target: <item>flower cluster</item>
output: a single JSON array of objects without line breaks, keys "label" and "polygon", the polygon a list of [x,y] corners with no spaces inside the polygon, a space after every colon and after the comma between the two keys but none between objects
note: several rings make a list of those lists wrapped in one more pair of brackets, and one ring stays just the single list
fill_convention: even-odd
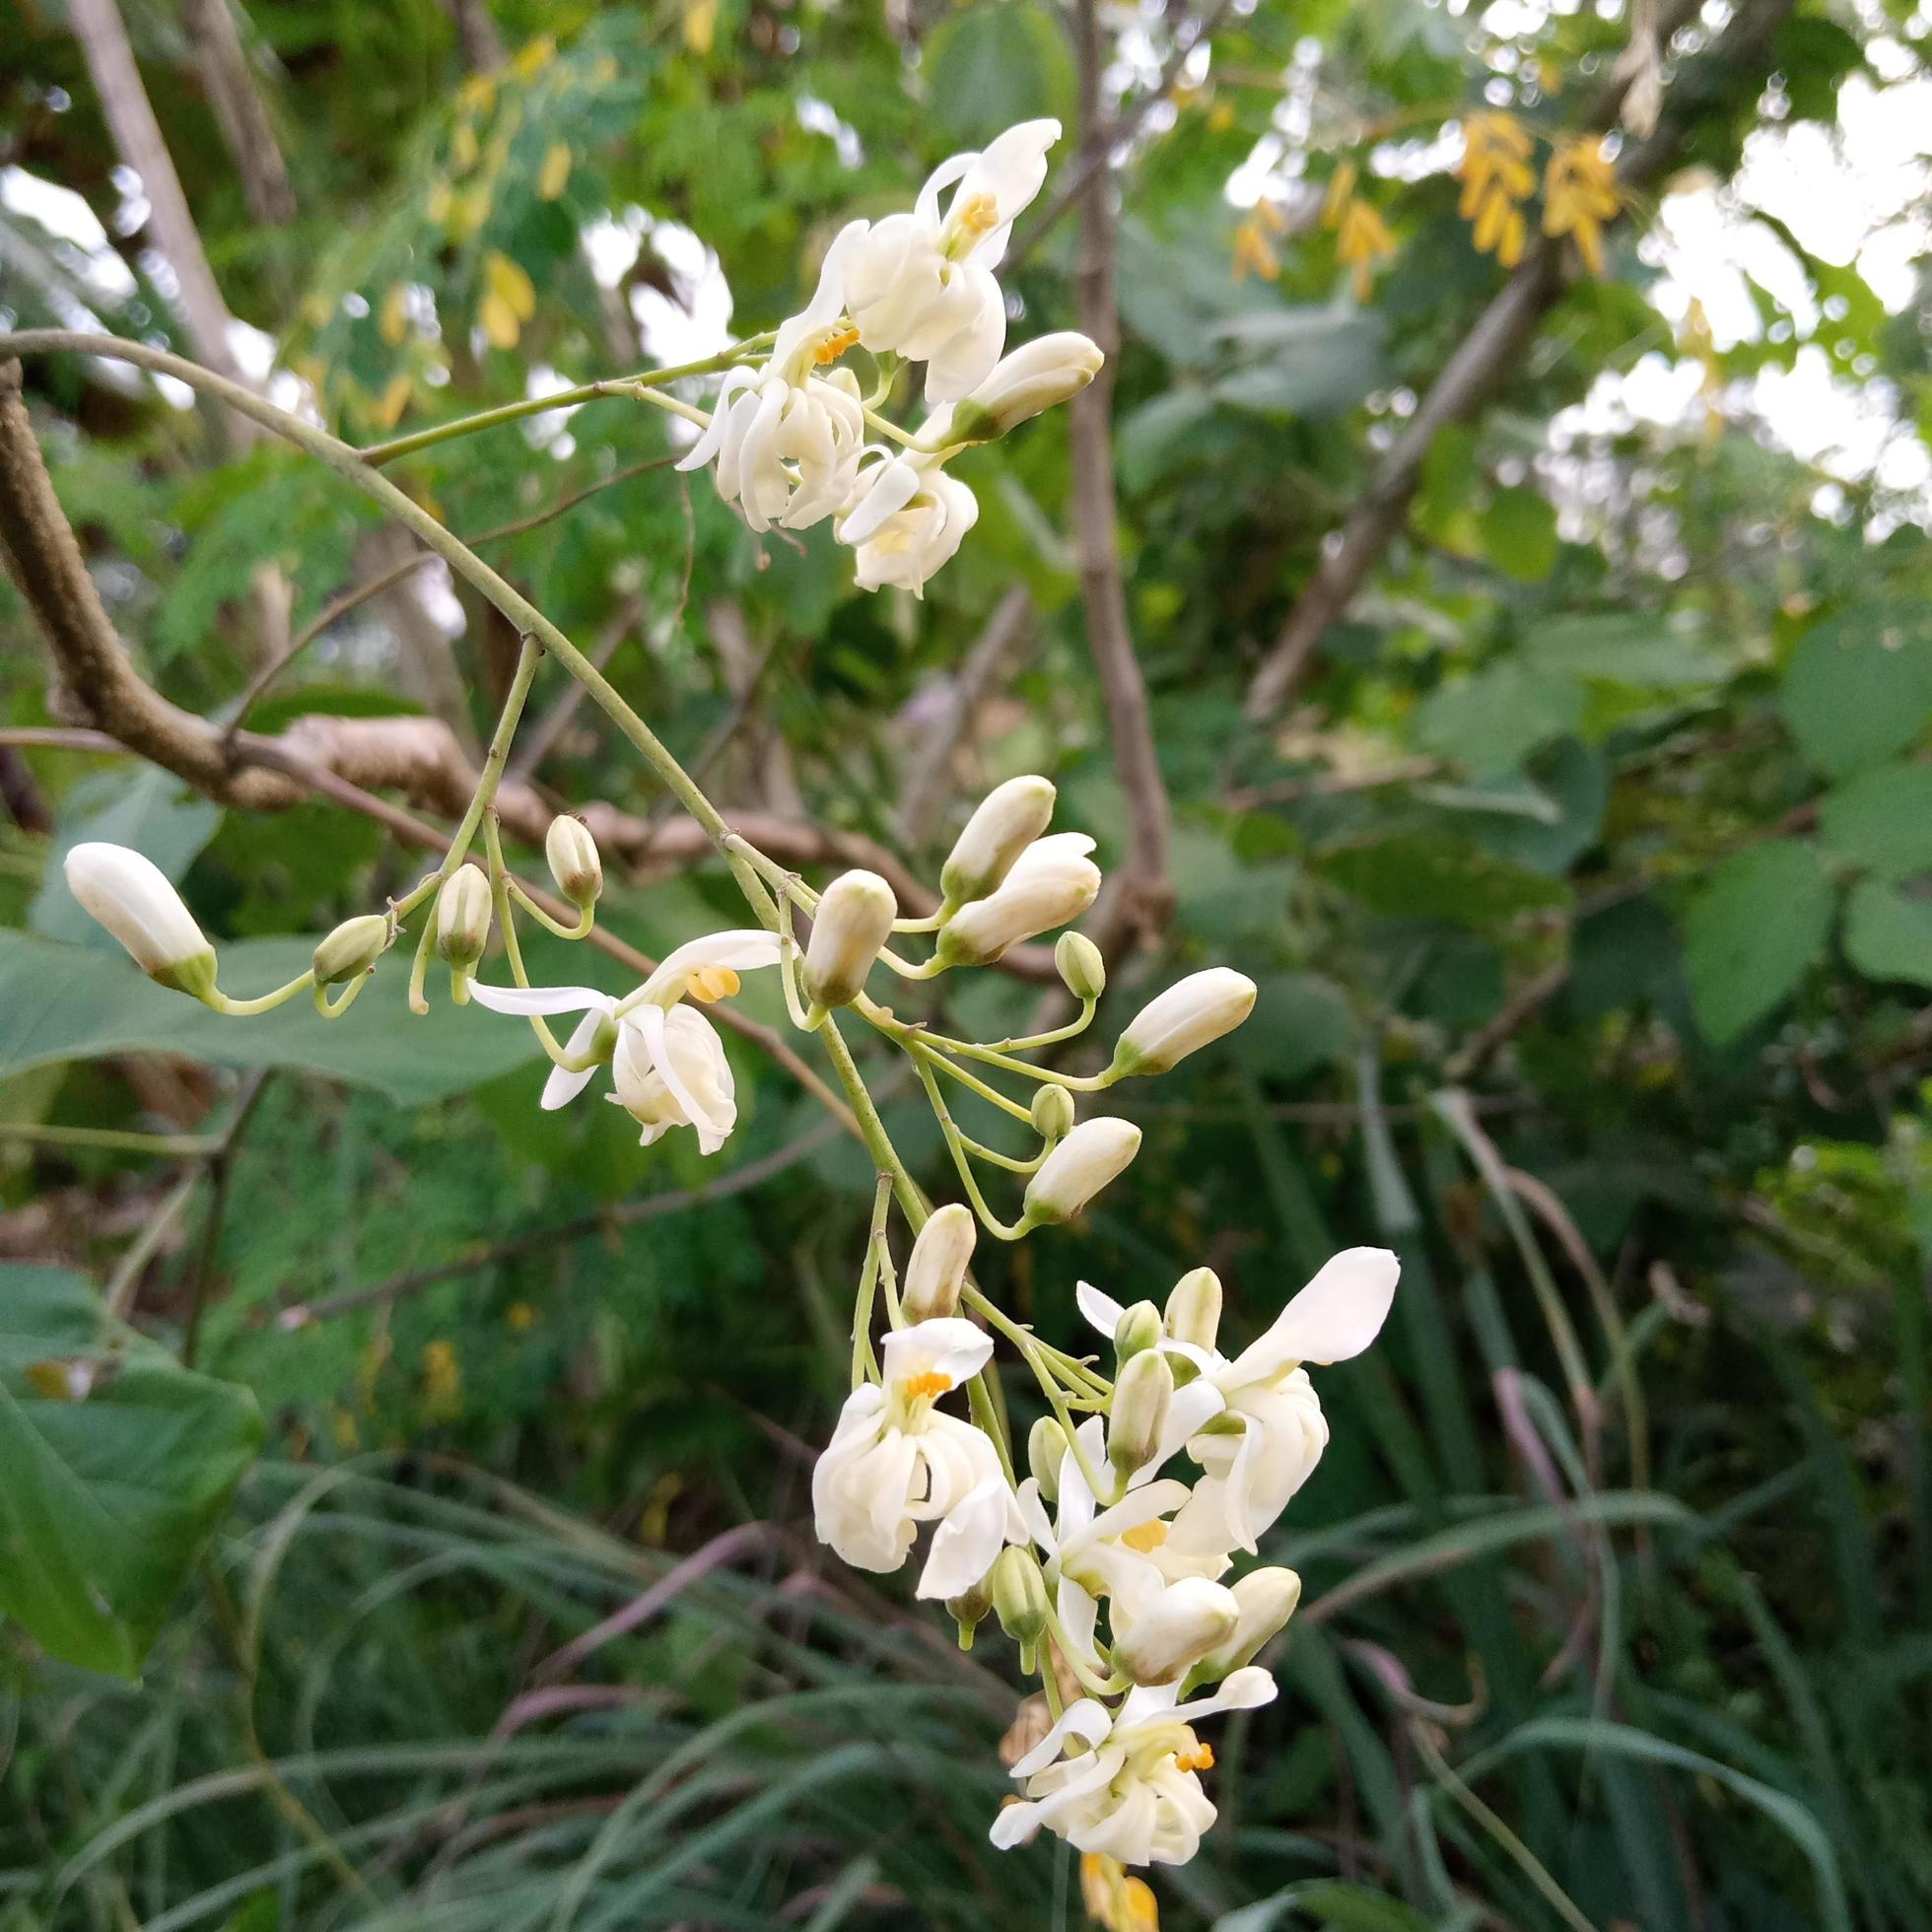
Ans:
[{"label": "flower cluster", "polygon": [[[954,555],[978,518],[977,499],[945,466],[961,449],[991,440],[1079,391],[1100,369],[1102,354],[1087,337],[1070,332],[1042,337],[1005,357],[1006,303],[996,276],[1014,218],[1038,195],[1061,124],[1039,119],[1007,130],[981,152],[952,157],[932,174],[910,212],[845,225],[825,253],[812,299],[778,329],[768,357],[727,372],[706,426],[678,467],[714,465],[717,489],[753,530],[801,529],[832,518],[835,539],[856,551],[857,582],[867,590],[893,585],[920,596],[930,578]],[[902,362],[924,364],[924,396],[932,411],[916,433],[903,430],[880,414]],[[850,369],[833,367],[852,348],[865,349],[879,368],[878,389],[866,399]],[[888,440],[867,442],[869,428]]]}]

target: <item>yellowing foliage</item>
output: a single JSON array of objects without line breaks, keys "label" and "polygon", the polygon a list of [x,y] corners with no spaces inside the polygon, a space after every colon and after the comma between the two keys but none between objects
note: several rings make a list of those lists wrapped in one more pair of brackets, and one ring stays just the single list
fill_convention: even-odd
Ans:
[{"label": "yellowing foliage", "polygon": [[536,190],[539,200],[554,201],[562,194],[572,172],[573,159],[569,145],[556,141],[546,152],[537,176]]},{"label": "yellowing foliage", "polygon": [[1232,246],[1232,278],[1239,283],[1251,273],[1272,281],[1280,274],[1280,261],[1273,239],[1285,231],[1286,216],[1275,203],[1260,201],[1235,230]]},{"label": "yellowing foliage", "polygon": [[1490,112],[1470,116],[1464,127],[1465,152],[1457,173],[1463,184],[1458,213],[1472,224],[1474,243],[1480,251],[1494,253],[1504,267],[1514,267],[1521,258],[1528,231],[1522,207],[1534,191],[1537,174],[1529,160],[1535,143],[1529,130],[1508,113]]},{"label": "yellowing foliage", "polygon": [[1586,134],[1558,146],[1552,155],[1545,180],[1544,231],[1552,237],[1572,236],[1591,274],[1600,275],[1604,271],[1601,227],[1616,216],[1622,206],[1612,166],[1598,135]]}]

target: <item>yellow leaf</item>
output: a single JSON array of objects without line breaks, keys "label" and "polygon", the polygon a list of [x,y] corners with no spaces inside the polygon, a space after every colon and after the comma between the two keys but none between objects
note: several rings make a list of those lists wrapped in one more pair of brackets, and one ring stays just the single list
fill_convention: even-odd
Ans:
[{"label": "yellow leaf", "polygon": [[496,98],[496,81],[488,74],[476,73],[467,76],[457,91],[456,102],[459,109],[466,114],[480,115],[487,114]]},{"label": "yellow leaf", "polygon": [[492,291],[484,296],[478,310],[478,321],[490,343],[498,349],[509,350],[516,347],[520,335],[520,322],[514,310],[500,295]]},{"label": "yellow leaf", "polygon": [[379,317],[379,327],[383,340],[393,346],[399,345],[405,340],[408,330],[408,285],[399,283],[391,287],[384,296]]},{"label": "yellow leaf", "polygon": [[547,150],[537,177],[537,195],[540,200],[553,201],[561,195],[569,179],[572,170],[572,153],[567,143],[556,142]]},{"label": "yellow leaf", "polygon": [[453,197],[448,211],[448,226],[452,238],[459,239],[475,233],[488,219],[492,204],[491,189],[483,183]]},{"label": "yellow leaf", "polygon": [[1237,118],[1235,107],[1230,102],[1216,100],[1208,108],[1208,123],[1210,132],[1219,133],[1226,132],[1234,126]]},{"label": "yellow leaf", "polygon": [[556,55],[557,47],[554,36],[540,35],[528,41],[514,57],[510,65],[519,78],[526,80],[532,79],[552,62]]},{"label": "yellow leaf", "polygon": [[385,429],[393,427],[399,420],[409,401],[414,387],[414,376],[409,372],[403,371],[391,378],[371,411],[372,417],[378,426]]},{"label": "yellow leaf", "polygon": [[334,305],[329,297],[318,292],[307,296],[302,303],[302,315],[310,327],[318,329],[326,326],[333,316]]},{"label": "yellow leaf", "polygon": [[1231,271],[1233,281],[1241,282],[1251,273],[1270,281],[1276,279],[1280,271],[1278,257],[1260,222],[1251,217],[1237,226],[1233,236]]},{"label": "yellow leaf", "polygon": [[1340,227],[1346,210],[1353,197],[1358,177],[1358,170],[1353,162],[1343,162],[1336,170],[1329,182],[1322,215],[1323,225],[1332,230]]},{"label": "yellow leaf", "polygon": [[474,165],[479,151],[478,139],[473,125],[467,119],[457,122],[451,141],[451,154],[453,163],[459,172],[465,171]]},{"label": "yellow leaf", "polygon": [[519,321],[531,319],[535,309],[535,290],[530,277],[520,265],[501,252],[492,250],[485,257],[484,266],[487,287],[492,294],[500,298]]},{"label": "yellow leaf", "polygon": [[701,56],[711,53],[715,40],[719,0],[684,0],[683,15],[683,34],[687,49]]},{"label": "yellow leaf", "polygon": [[23,1369],[23,1374],[30,1387],[43,1400],[65,1402],[75,1400],[78,1393],[72,1367],[68,1362],[48,1359],[29,1362]]}]

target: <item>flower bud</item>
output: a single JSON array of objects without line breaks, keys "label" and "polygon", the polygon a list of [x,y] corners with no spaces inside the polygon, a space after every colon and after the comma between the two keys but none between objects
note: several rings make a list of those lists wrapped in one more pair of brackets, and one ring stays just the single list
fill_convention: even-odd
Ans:
[{"label": "flower bud", "polygon": [[958,837],[940,874],[941,891],[947,901],[960,905],[982,897],[1001,883],[1019,855],[1043,833],[1052,816],[1057,790],[1046,778],[1030,775],[1009,779],[995,789],[979,805]]},{"label": "flower bud", "polygon": [[1117,1117],[1099,1117],[1079,1123],[1049,1153],[1028,1184],[1025,1196],[1025,1214],[1034,1223],[1059,1223],[1074,1217],[1088,1202],[1130,1165],[1140,1145],[1140,1129]]},{"label": "flower bud", "polygon": [[1129,1630],[1113,1647],[1113,1663],[1138,1685],[1164,1685],[1176,1681],[1189,1667],[1229,1640],[1239,1623],[1240,1606],[1231,1589],[1199,1577],[1184,1577],[1169,1585],[1135,1620]]},{"label": "flower bud", "polygon": [[1048,1415],[1036,1420],[1027,1437],[1027,1455],[1029,1470],[1037,1482],[1041,1498],[1050,1505],[1058,1499],[1061,1467],[1070,1449],[1069,1439],[1063,1426],[1054,1416]]},{"label": "flower bud", "polygon": [[1062,935],[1055,947],[1055,964],[1070,995],[1083,1001],[1098,1000],[1106,986],[1106,968],[1104,958],[1093,941],[1078,932],[1069,932]]},{"label": "flower bud", "polygon": [[490,882],[479,868],[463,863],[440,887],[436,915],[436,946],[442,957],[457,970],[471,967],[483,956],[492,922],[493,904]]},{"label": "flower bud", "polygon": [[1114,1340],[1118,1363],[1124,1363],[1131,1357],[1154,1346],[1161,1338],[1162,1328],[1159,1312],[1150,1301],[1143,1300],[1125,1309],[1116,1326]]},{"label": "flower bud", "polygon": [[1010,945],[1075,920],[1091,906],[1101,886],[1101,873],[1086,855],[1093,842],[1083,834],[1061,834],[1036,840],[1013,863],[998,889],[958,911],[940,932],[935,952],[944,966],[983,965],[997,961]]},{"label": "flower bud", "polygon": [[976,1243],[977,1225],[971,1208],[953,1202],[935,1209],[918,1234],[906,1270],[901,1298],[902,1311],[909,1324],[953,1315]]},{"label": "flower bud", "polygon": [[1057,1083],[1044,1083],[1037,1088],[1030,1107],[1031,1122],[1042,1138],[1051,1142],[1064,1138],[1073,1128],[1075,1117],[1075,1107],[1071,1092]]},{"label": "flower bud", "polygon": [[1221,1284],[1213,1270],[1202,1266],[1181,1277],[1170,1294],[1163,1321],[1169,1338],[1206,1348],[1214,1347],[1223,1301]]},{"label": "flower bud", "polygon": [[553,818],[546,835],[545,849],[548,865],[561,895],[582,912],[595,904],[601,893],[603,878],[599,851],[587,827],[578,818],[565,814]]},{"label": "flower bud", "polygon": [[977,1626],[994,1608],[990,1572],[966,1591],[946,1600],[945,1607],[958,1624],[960,1650],[970,1650]]},{"label": "flower bud", "polygon": [[1048,1616],[1048,1600],[1040,1564],[1029,1550],[1012,1545],[1003,1551],[991,1571],[991,1588],[994,1608],[1004,1633],[1022,1645],[1034,1644],[1045,1629]]},{"label": "flower bud", "polygon": [[330,986],[346,982],[372,970],[393,940],[396,929],[393,914],[368,914],[339,923],[313,949],[313,970],[317,985]]},{"label": "flower bud", "polygon": [[74,846],[65,857],[64,871],[69,888],[82,907],[114,936],[146,974],[162,984],[202,999],[215,989],[217,963],[215,951],[172,882],[150,859],[134,850],[110,843],[87,842]]},{"label": "flower bud", "polygon": [[1163,1073],[1184,1058],[1234,1029],[1250,1015],[1258,993],[1254,981],[1228,968],[1214,968],[1193,974],[1159,995],[1140,1011],[1121,1036],[1108,1073],[1114,1078]]},{"label": "flower bud", "polygon": [[1107,1434],[1108,1459],[1123,1477],[1132,1475],[1153,1459],[1165,1424],[1175,1389],[1173,1371],[1164,1353],[1150,1347],[1129,1357],[1120,1369],[1114,1390]]},{"label": "flower bud", "polygon": [[988,442],[1078,393],[1089,384],[1105,362],[1102,351],[1087,336],[1070,330],[1037,337],[1003,357],[980,385],[954,406],[942,437],[946,447]]},{"label": "flower bud", "polygon": [[815,1005],[828,1008],[847,1005],[857,997],[890,932],[899,908],[891,888],[883,878],[867,870],[853,870],[843,873],[828,886],[818,904],[804,961],[804,984],[807,997]]},{"label": "flower bud", "polygon": [[1200,1682],[1216,1681],[1253,1660],[1271,1639],[1286,1625],[1299,1602],[1302,1581],[1293,1569],[1273,1566],[1254,1569],[1238,1578],[1230,1588],[1239,1610],[1239,1620],[1228,1640],[1200,1661],[1196,1671]]}]

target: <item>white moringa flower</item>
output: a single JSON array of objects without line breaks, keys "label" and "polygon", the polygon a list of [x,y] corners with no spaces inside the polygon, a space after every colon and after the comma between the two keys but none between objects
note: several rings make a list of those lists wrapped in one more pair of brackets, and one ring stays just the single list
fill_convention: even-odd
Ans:
[{"label": "white moringa flower", "polygon": [[875,446],[879,461],[856,477],[845,514],[833,528],[837,540],[856,550],[856,581],[861,588],[899,587],[923,598],[924,586],[954,555],[978,519],[978,501],[966,485],[946,475],[935,457],[890,453]]},{"label": "white moringa flower", "polygon": [[817,374],[857,338],[843,320],[845,268],[853,247],[865,236],[866,224],[857,221],[843,229],[826,253],[812,301],[780,328],[769,360],[761,369],[734,369],[724,376],[708,428],[676,466],[690,471],[716,459],[719,496],[736,504],[750,529],[762,533],[774,523],[789,529],[804,528],[835,513],[850,495],[864,442],[863,413],[856,378],[847,369]]},{"label": "white moringa flower", "polygon": [[63,869],[70,891],[83,908],[118,941],[145,973],[159,982],[199,998],[215,987],[216,953],[173,885],[151,860],[130,848],[104,842],[87,842],[75,845],[66,856]]},{"label": "white moringa flower", "polygon": [[893,1572],[904,1562],[922,1521],[938,1523],[917,1589],[919,1597],[945,1599],[963,1594],[986,1577],[1007,1541],[1024,1541],[1026,1528],[991,1438],[969,1421],[936,1409],[935,1402],[976,1375],[992,1353],[992,1338],[961,1317],[931,1320],[886,1335],[882,1345],[884,1385],[863,1385],[848,1398],[832,1440],[814,1468],[812,1487],[816,1534],[847,1562],[871,1572]]},{"label": "white moringa flower", "polygon": [[1201,1576],[1177,1578],[1135,1617],[1124,1632],[1117,1632],[1113,1653],[1115,1665],[1138,1685],[1162,1685],[1176,1683],[1193,1667],[1235,1636],[1241,1621],[1241,1605],[1232,1590]]},{"label": "white moringa flower", "polygon": [[1140,1128],[1117,1117],[1095,1117],[1075,1125],[1070,1134],[1053,1147],[1027,1185],[1024,1201],[1026,1214],[1033,1222],[1053,1224],[1070,1219],[1132,1163],[1141,1142]]},{"label": "white moringa flower", "polygon": [[1234,1580],[1230,1589],[1239,1611],[1236,1625],[1226,1643],[1202,1660],[1194,1674],[1205,1681],[1217,1681],[1253,1661],[1266,1644],[1287,1624],[1301,1598],[1301,1579],[1296,1571],[1276,1565],[1254,1569]]},{"label": "white moringa flower", "polygon": [[[1000,135],[981,153],[957,155],[939,166],[924,184],[913,211],[885,217],[855,243],[845,272],[845,304],[865,348],[928,363],[925,393],[931,404],[963,398],[990,375],[1000,358],[1005,335],[1004,300],[994,272],[1005,250],[1011,223],[1038,193],[1046,174],[1046,154],[1062,133],[1058,120],[1042,119],[1016,125]],[[942,214],[939,197],[956,183],[952,198]]]},{"label": "white moringa flower", "polygon": [[[1351,1358],[1371,1345],[1388,1315],[1399,1275],[1399,1260],[1387,1250],[1359,1246],[1337,1255],[1289,1301],[1267,1332],[1232,1361],[1215,1350],[1170,1340],[1157,1346],[1192,1359],[1226,1402],[1214,1429],[1192,1438],[1187,1447],[1209,1474],[1196,1487],[1191,1507],[1204,1526],[1217,1515],[1224,1525],[1228,1545],[1254,1552],[1258,1537],[1272,1525],[1314,1469],[1328,1440],[1328,1426],[1303,1361],[1325,1364]],[[1093,1325],[1109,1335],[1124,1310],[1110,1297],[1082,1283],[1078,1303]]]},{"label": "white moringa flower", "polygon": [[955,913],[941,930],[935,951],[947,965],[987,965],[999,959],[1009,946],[1066,924],[1085,913],[1099,893],[1101,874],[1088,857],[1095,842],[1085,833],[1060,833],[1037,839],[1021,853],[993,893],[974,901]]},{"label": "white moringa flower", "polygon": [[[727,931],[698,938],[672,950],[638,990],[621,1000],[594,988],[575,987],[518,989],[471,983],[472,998],[495,1011],[522,1015],[584,1014],[565,1047],[572,1059],[612,1059],[618,1100],[641,1122],[643,1144],[651,1144],[672,1126],[692,1125],[705,1154],[716,1151],[735,1126],[734,1084],[721,1039],[704,1015],[681,1003],[687,997],[708,1002],[737,992],[739,972],[778,963],[779,935],[755,929]],[[539,1103],[546,1111],[563,1107],[591,1081],[594,1068],[553,1068]]]},{"label": "white moringa flower", "polygon": [[1252,1011],[1257,996],[1256,984],[1245,975],[1227,968],[1211,968],[1186,977],[1156,997],[1135,1018],[1120,1036],[1109,1071],[1115,1078],[1162,1073],[1193,1053],[1241,1025]]},{"label": "white moringa flower", "polygon": [[989,442],[1076,394],[1091,382],[1105,362],[1103,353],[1090,338],[1074,330],[1040,336],[1002,357],[991,374],[964,398],[935,412],[922,428],[917,442],[922,448],[938,449]]},{"label": "white moringa flower", "polygon": [[963,827],[940,872],[941,892],[947,900],[962,904],[983,897],[1000,885],[1018,859],[1044,834],[1054,812],[1057,794],[1052,782],[1038,775],[1023,775],[1006,780],[986,795]]},{"label": "white moringa flower", "polygon": [[1044,1827],[1084,1851],[1113,1857],[1128,1865],[1183,1864],[1193,1857],[1216,1814],[1196,1773],[1213,1764],[1213,1753],[1195,1734],[1192,1725],[1220,1711],[1254,1708],[1274,1700],[1276,1686],[1266,1670],[1250,1667],[1232,1673],[1212,1694],[1181,1704],[1175,1685],[1137,1687],[1114,1712],[1094,1698],[1082,1698],[1070,1705],[1039,1745],[1011,1767],[1026,1796],[999,1812],[989,1836],[1001,1849],[1030,1840]]},{"label": "white moringa flower", "polygon": [[803,963],[803,981],[808,1000],[825,1008],[847,1005],[857,998],[890,933],[899,909],[890,883],[872,871],[856,869],[843,873],[829,884],[819,899]]},{"label": "white moringa flower", "polygon": [[971,1209],[960,1203],[947,1203],[934,1209],[917,1236],[905,1270],[901,1295],[902,1309],[908,1321],[916,1324],[954,1313],[977,1241],[977,1222]]}]

